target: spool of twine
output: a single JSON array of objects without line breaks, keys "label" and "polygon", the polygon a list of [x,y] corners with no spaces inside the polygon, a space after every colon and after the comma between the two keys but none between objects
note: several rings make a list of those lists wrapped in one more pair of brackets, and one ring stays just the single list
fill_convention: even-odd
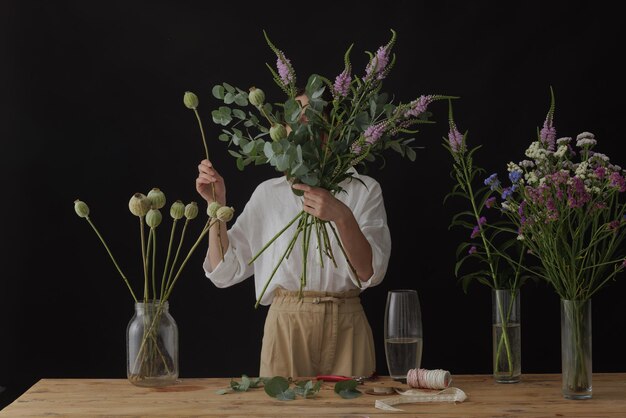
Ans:
[{"label": "spool of twine", "polygon": [[442,369],[431,370],[423,369],[410,369],[407,374],[407,384],[412,388],[435,389],[447,389],[452,381],[450,372]]}]

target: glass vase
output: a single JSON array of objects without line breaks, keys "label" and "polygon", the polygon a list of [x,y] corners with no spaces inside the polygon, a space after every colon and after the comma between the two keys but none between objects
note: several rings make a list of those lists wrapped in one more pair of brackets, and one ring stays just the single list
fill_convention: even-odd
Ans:
[{"label": "glass vase", "polygon": [[420,306],[416,290],[393,290],[388,292],[385,313],[384,329],[385,351],[389,375],[396,380],[405,381],[409,369],[419,368],[421,364],[422,348],[422,327]]},{"label": "glass vase", "polygon": [[520,314],[520,293],[519,289],[506,289],[500,290],[492,289],[492,328],[493,360],[493,375],[497,383],[516,383],[520,381],[521,373],[521,337]]},{"label": "glass vase", "polygon": [[176,323],[169,312],[169,305],[167,301],[163,302],[157,300],[146,302],[139,302],[135,304],[135,313],[127,326],[127,378],[133,385],[149,387],[165,386],[174,384],[178,377],[178,329]]},{"label": "glass vase", "polygon": [[562,368],[562,388],[563,396],[567,399],[588,399],[592,397],[592,337],[591,314],[591,300],[580,301],[576,300],[561,300],[561,346]]}]

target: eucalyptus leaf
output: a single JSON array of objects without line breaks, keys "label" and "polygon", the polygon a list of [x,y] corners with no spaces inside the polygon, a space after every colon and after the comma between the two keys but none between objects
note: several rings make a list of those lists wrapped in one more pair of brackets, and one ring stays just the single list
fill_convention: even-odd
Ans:
[{"label": "eucalyptus leaf", "polygon": [[243,171],[245,167],[243,160],[243,158],[239,157],[236,161],[237,168],[241,171]]},{"label": "eucalyptus leaf", "polygon": [[228,91],[230,93],[235,93],[235,88],[229,84],[225,82],[224,81],[223,85],[227,92]]},{"label": "eucalyptus leaf", "polygon": [[239,109],[233,109],[232,113],[234,117],[235,117],[242,120],[246,119],[246,115],[245,112]]},{"label": "eucalyptus leaf", "polygon": [[223,100],[225,94],[225,90],[223,86],[219,85],[215,85],[212,90],[212,93],[214,97],[218,99]]},{"label": "eucalyptus leaf", "polygon": [[236,158],[239,158],[243,156],[241,154],[237,152],[232,150],[228,150],[229,154]]},{"label": "eucalyptus leaf", "polygon": [[242,147],[242,151],[244,154],[248,155],[254,150],[256,143],[251,141],[244,146]]},{"label": "eucalyptus leaf", "polygon": [[263,150],[264,150],[264,153],[267,158],[270,159],[274,156],[274,151],[271,142],[265,142]]},{"label": "eucalyptus leaf", "polygon": [[295,400],[295,392],[289,388],[289,384],[288,380],[280,376],[276,376],[265,382],[264,387],[265,392],[271,397],[276,398],[280,400]]},{"label": "eucalyptus leaf", "polygon": [[228,388],[224,389],[220,389],[214,392],[217,393],[215,394],[222,395],[233,392],[233,389],[231,388]]},{"label": "eucalyptus leaf", "polygon": [[227,92],[223,99],[225,104],[232,104],[235,100],[235,96],[234,94],[229,92],[228,94]]},{"label": "eucalyptus leaf", "polygon": [[[226,126],[232,121],[232,117],[230,115],[230,109],[225,107],[221,107],[217,110],[213,110],[211,114],[213,119],[214,123]],[[228,112],[221,110],[223,109],[228,109]]]},{"label": "eucalyptus leaf", "polygon": [[414,149],[410,147],[406,147],[406,154],[407,158],[411,161],[415,161],[416,159],[416,153]]},{"label": "eucalyptus leaf", "polygon": [[230,136],[227,134],[223,134],[225,133],[218,135],[218,139],[221,141],[226,142],[230,140]]},{"label": "eucalyptus leaf", "polygon": [[345,399],[352,399],[361,396],[362,392],[356,389],[358,383],[354,380],[347,380],[341,381],[336,383],[334,389],[335,393],[336,393],[340,396]]},{"label": "eucalyptus leaf", "polygon": [[367,112],[361,112],[356,116],[355,120],[355,124],[358,128],[359,130],[364,131],[371,125],[369,116]]},{"label": "eucalyptus leaf", "polygon": [[248,101],[247,94],[243,93],[238,93],[238,94],[234,96],[234,102],[238,105],[243,107],[248,105]]}]

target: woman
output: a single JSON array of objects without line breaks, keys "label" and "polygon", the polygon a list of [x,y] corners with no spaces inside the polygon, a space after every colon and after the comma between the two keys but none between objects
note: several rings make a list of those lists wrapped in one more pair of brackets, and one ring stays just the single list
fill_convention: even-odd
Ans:
[{"label": "woman", "polygon": [[[327,259],[320,262],[318,251],[310,251],[307,269],[307,281],[303,298],[298,297],[302,264],[301,245],[296,245],[289,258],[284,260],[260,302],[265,305],[271,304],[265,324],[261,355],[260,376],[314,376],[319,374],[370,375],[375,369],[375,355],[372,333],[358,296],[361,291],[382,281],[387,267],[391,245],[381,189],[376,180],[354,172],[354,178],[341,184],[345,192],[335,197],[327,190],[302,184],[291,185],[285,177],[267,180],[258,186],[233,226],[227,231],[224,222],[218,222],[224,255],[222,260],[217,227],[212,228],[209,234],[209,248],[204,264],[205,273],[217,287],[228,287],[244,280],[254,274],[257,298],[293,233],[286,232],[256,259],[252,266],[247,263],[285,224],[302,210],[323,220],[334,223],[348,258],[357,273],[355,277],[333,236],[331,243],[337,266]],[[215,189],[215,198],[222,206],[227,204],[225,182],[211,162],[205,160],[200,163],[196,187],[199,194],[209,203],[213,202],[212,185]],[[308,102],[306,95],[297,97],[304,107]],[[317,241],[315,235],[311,239],[311,248],[316,249]],[[291,188],[304,192],[302,197],[295,196]],[[357,280],[361,281],[361,290],[357,285]]]}]

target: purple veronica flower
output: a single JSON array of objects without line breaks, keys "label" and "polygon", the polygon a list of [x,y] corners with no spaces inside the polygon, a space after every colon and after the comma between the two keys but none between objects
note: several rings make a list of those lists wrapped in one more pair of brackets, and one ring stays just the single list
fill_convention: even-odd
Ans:
[{"label": "purple veronica flower", "polygon": [[494,197],[489,197],[485,202],[485,206],[488,208],[492,208],[495,202],[496,202],[496,198]]},{"label": "purple veronica flower", "polygon": [[468,252],[469,255],[473,254],[477,252],[477,247],[475,246],[471,246]]},{"label": "purple veronica flower", "polygon": [[293,78],[293,73],[291,65],[290,60],[286,58],[282,52],[278,56],[276,65],[278,70],[279,75],[281,79],[284,84],[289,84],[294,81]]},{"label": "purple veronica flower", "polygon": [[555,150],[556,136],[556,129],[553,125],[552,115],[549,114],[544,123],[543,127],[540,132],[540,139],[542,143],[546,146],[548,150],[553,151]]},{"label": "purple veronica flower", "polygon": [[364,133],[365,142],[371,145],[375,144],[381,137],[384,133],[387,124],[383,123],[379,123],[375,125],[372,125],[367,128]]},{"label": "purple veronica flower", "polygon": [[471,239],[478,237],[480,234],[480,228],[478,226],[474,226],[474,227],[470,236]]},{"label": "purple veronica flower", "polygon": [[487,218],[483,216],[479,218],[478,225],[480,226],[485,225],[487,221],[486,219]]},{"label": "purple veronica flower", "polygon": [[387,46],[381,46],[378,50],[376,54],[369,62],[366,68],[366,75],[365,80],[369,80],[373,77],[381,81],[384,77],[385,68],[389,61],[389,51],[387,50]]},{"label": "purple veronica flower", "polygon": [[448,139],[449,144],[452,151],[456,153],[464,151],[463,136],[457,129],[455,125],[452,125],[449,132]]},{"label": "purple veronica flower", "polygon": [[406,117],[417,117],[426,111],[428,105],[434,101],[434,96],[430,95],[426,96],[422,95],[417,99],[411,102],[409,110],[406,111],[404,115]]},{"label": "purple veronica flower", "polygon": [[362,146],[359,141],[355,141],[357,142],[353,142],[351,146],[351,150],[353,154],[360,155],[362,151]]},{"label": "purple veronica flower", "polygon": [[333,88],[333,95],[335,98],[340,97],[346,97],[349,91],[351,80],[351,75],[348,67],[343,72],[336,77]]}]

